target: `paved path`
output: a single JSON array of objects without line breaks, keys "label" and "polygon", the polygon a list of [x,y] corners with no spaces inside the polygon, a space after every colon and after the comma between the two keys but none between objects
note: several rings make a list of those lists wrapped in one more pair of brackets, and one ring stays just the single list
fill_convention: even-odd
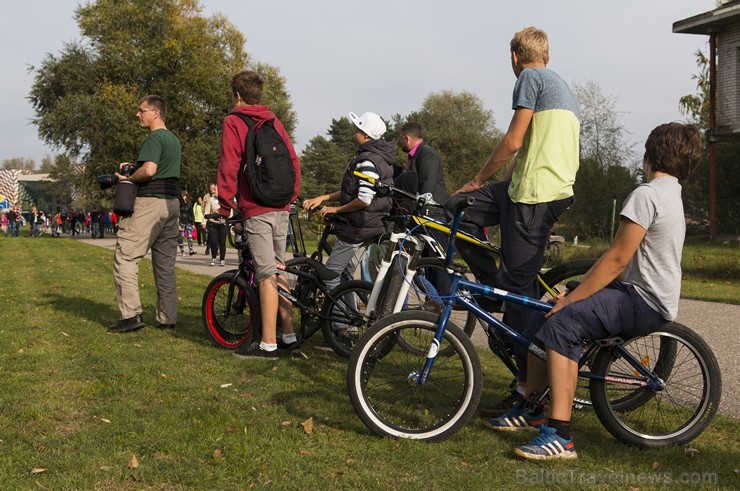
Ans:
[{"label": "paved path", "polygon": [[[740,366],[738,333],[737,328],[740,317],[740,305],[735,305],[682,299],[680,303],[678,322],[689,326],[701,335],[713,350],[720,366],[723,379],[723,394],[719,411],[734,418],[740,418],[740,392],[736,391]],[[213,276],[220,274],[225,268],[210,266],[210,256],[204,255],[204,246],[196,246],[197,255],[177,257],[177,266],[195,273]],[[81,237],[80,241],[114,250],[116,238],[108,238],[93,240]],[[235,268],[238,264],[238,258],[235,250],[227,247],[226,268]],[[477,329],[473,337],[478,345],[487,345],[483,329]]]}]

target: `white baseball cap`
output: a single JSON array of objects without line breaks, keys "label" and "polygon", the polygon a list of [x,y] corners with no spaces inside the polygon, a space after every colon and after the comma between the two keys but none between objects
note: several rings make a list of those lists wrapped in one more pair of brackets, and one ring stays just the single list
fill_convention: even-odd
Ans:
[{"label": "white baseball cap", "polygon": [[353,124],[371,138],[375,140],[380,139],[387,129],[385,124],[377,114],[370,112],[365,112],[359,117],[354,113],[350,111],[349,117]]}]

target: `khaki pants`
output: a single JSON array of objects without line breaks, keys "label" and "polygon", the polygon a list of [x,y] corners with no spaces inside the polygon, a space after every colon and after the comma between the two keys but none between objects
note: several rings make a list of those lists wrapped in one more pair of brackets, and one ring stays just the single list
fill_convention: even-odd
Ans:
[{"label": "khaki pants", "polygon": [[137,197],[133,214],[120,220],[114,259],[114,283],[122,320],[143,312],[138,287],[138,264],[151,248],[154,278],[158,297],[156,311],[156,321],[161,324],[176,324],[178,303],[175,270],[175,265],[177,250],[178,224],[180,205],[178,199],[163,199],[151,197]]}]

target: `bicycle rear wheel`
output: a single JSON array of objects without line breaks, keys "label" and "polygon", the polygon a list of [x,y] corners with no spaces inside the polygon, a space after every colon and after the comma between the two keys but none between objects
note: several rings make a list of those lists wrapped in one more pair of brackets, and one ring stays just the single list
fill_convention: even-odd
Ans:
[{"label": "bicycle rear wheel", "polygon": [[329,297],[325,300],[321,313],[321,329],[326,342],[338,355],[349,358],[355,345],[360,337],[362,337],[368,327],[368,319],[365,315],[365,311],[373,286],[371,282],[359,280],[345,281],[329,293]]},{"label": "bicycle rear wheel", "polygon": [[[232,278],[237,274],[238,270],[230,270],[214,278],[206,288],[202,302],[202,321],[204,329],[215,346],[225,349],[234,349],[245,342],[250,343],[259,337],[260,325],[260,310],[258,297],[254,289],[248,286],[246,281],[242,278],[237,278],[232,292],[231,303],[229,308],[229,291]],[[227,315],[227,306],[229,311]]]},{"label": "bicycle rear wheel", "polygon": [[[664,381],[665,386],[661,391],[624,384],[624,380],[639,380],[643,378],[636,369],[613,349],[603,349],[596,357],[593,368],[593,373],[614,377],[608,380],[591,379],[591,396],[597,416],[606,429],[619,440],[632,445],[649,448],[688,443],[704,431],[714,416],[720,401],[722,386],[720,370],[714,355],[702,338],[685,326],[674,322],[647,336],[630,340],[623,345],[640,363],[650,369]],[[673,345],[669,354],[663,351],[666,345]],[[669,364],[667,354],[671,355]]]},{"label": "bicycle rear wheel", "polygon": [[[355,348],[348,364],[347,384],[352,406],[365,425],[377,435],[431,441],[438,441],[450,437],[468,422],[476,410],[482,390],[482,369],[471,339],[455,323],[449,323],[427,382],[423,384],[417,383],[436,330],[437,315],[429,312],[413,311],[401,311],[378,322],[370,329]],[[401,336],[417,348],[410,352],[395,341]]]},{"label": "bicycle rear wheel", "polygon": [[[311,309],[298,312],[298,308],[294,307],[294,321],[296,317],[296,314],[300,314],[300,325],[299,329],[302,337],[305,338],[309,337],[320,328],[320,318],[318,314],[320,312],[325,299],[323,293],[318,289],[316,281],[292,274],[287,275],[287,280],[291,293],[305,305]],[[315,277],[317,276],[314,266],[309,258],[299,257],[290,260],[286,262],[286,268],[297,269]]]}]

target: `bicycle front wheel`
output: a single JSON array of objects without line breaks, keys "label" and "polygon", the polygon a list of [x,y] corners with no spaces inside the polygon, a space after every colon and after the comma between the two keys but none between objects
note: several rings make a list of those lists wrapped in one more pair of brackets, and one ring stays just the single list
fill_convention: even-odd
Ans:
[{"label": "bicycle front wheel", "polygon": [[[440,441],[453,435],[469,421],[475,412],[481,395],[482,385],[482,368],[471,339],[455,323],[449,322],[428,380],[419,384],[419,378],[436,331],[437,315],[429,312],[413,311],[402,311],[377,322],[360,340],[353,352],[348,365],[347,384],[352,406],[365,425],[377,435],[431,441]],[[412,353],[395,342],[401,337],[416,347]]]},{"label": "bicycle front wheel", "polygon": [[592,370],[595,374],[608,376],[607,380],[591,379],[591,396],[597,416],[606,429],[620,441],[641,447],[650,448],[688,443],[704,431],[716,413],[720,400],[722,388],[720,370],[714,355],[703,339],[686,326],[674,322],[649,335],[630,340],[623,345],[642,365],[650,369],[664,381],[665,387],[659,390],[625,384],[627,380],[639,380],[644,377],[614,349],[603,349],[596,357]]},{"label": "bicycle front wheel", "polygon": [[205,290],[202,302],[202,324],[207,334],[215,346],[225,349],[234,349],[245,342],[249,343],[256,338],[255,333],[260,330],[260,310],[258,297],[254,289],[248,286],[246,281],[242,278],[237,279],[231,292],[231,300],[229,304],[229,294],[232,278],[237,274],[238,270],[232,270],[223,273],[212,280]]}]

